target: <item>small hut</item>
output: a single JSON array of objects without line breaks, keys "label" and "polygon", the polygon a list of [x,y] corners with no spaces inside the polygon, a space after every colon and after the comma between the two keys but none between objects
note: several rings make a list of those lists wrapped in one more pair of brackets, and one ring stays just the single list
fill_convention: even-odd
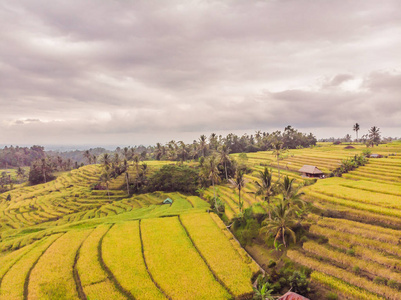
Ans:
[{"label": "small hut", "polygon": [[171,204],[169,205],[173,204],[173,200],[169,198],[166,198],[163,202],[163,204]]},{"label": "small hut", "polygon": [[301,172],[304,177],[320,178],[324,178],[324,173],[315,166],[308,165],[304,165],[300,170],[299,168],[299,172]]},{"label": "small hut", "polygon": [[298,294],[293,292],[288,292],[279,298],[277,299],[280,300],[309,300],[309,299]]}]

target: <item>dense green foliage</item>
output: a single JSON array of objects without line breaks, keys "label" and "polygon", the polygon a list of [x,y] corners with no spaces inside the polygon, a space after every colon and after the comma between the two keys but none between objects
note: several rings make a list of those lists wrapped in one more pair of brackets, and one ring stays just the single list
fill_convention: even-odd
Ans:
[{"label": "dense green foliage", "polygon": [[44,148],[40,146],[33,146],[29,148],[27,147],[12,146],[8,147],[7,146],[3,148],[5,149],[0,149],[0,168],[16,167],[21,166],[30,166],[32,162],[38,159],[44,158],[45,156]]},{"label": "dense green foliage", "polygon": [[148,192],[159,191],[164,191],[168,192],[177,191],[186,193],[190,193],[194,194],[198,187],[199,177],[198,172],[194,169],[187,166],[173,165],[165,165],[149,177],[149,182],[146,188]]}]

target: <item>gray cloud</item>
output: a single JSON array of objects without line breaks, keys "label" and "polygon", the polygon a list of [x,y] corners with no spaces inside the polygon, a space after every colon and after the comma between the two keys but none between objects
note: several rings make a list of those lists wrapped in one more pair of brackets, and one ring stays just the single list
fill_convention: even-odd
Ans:
[{"label": "gray cloud", "polygon": [[0,1],[1,44],[0,49],[0,143],[112,143],[116,144],[149,143],[187,137],[192,132],[274,130],[290,124],[299,128],[319,128],[320,135],[334,135],[332,128],[341,128],[346,135],[354,122],[380,126],[384,135],[396,135],[400,127],[401,65],[400,13],[397,1],[308,1],[125,1],[4,1]]}]

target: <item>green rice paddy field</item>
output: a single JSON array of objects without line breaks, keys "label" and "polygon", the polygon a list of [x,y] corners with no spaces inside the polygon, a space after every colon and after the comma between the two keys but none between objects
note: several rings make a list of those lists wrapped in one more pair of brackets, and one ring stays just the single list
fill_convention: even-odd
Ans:
[{"label": "green rice paddy field", "polygon": [[[127,197],[125,191],[118,189],[120,178],[111,183],[115,190],[110,191],[110,199],[105,190],[91,190],[91,184],[97,182],[100,175],[100,166],[90,165],[63,174],[53,181],[42,185],[21,187],[0,195],[0,299],[188,299],[194,297],[198,299],[218,299],[249,298],[253,292],[251,280],[260,268],[243,250],[225,227],[221,220],[207,212],[209,204],[200,198],[176,193],[154,193]],[[165,162],[149,162],[149,172],[160,166]],[[174,200],[173,205],[160,205],[167,196]],[[9,193],[12,201],[5,201]]]},{"label": "green rice paddy field", "polygon": [[[180,194],[159,192],[128,197],[124,189],[124,177],[120,176],[111,183],[110,198],[105,190],[93,190],[89,187],[98,181],[101,171],[99,165],[89,165],[60,175],[56,180],[37,186],[22,186],[0,195],[0,299],[214,299],[251,298],[253,292],[251,279],[259,270],[258,266],[239,245],[217,216],[208,212],[209,204],[199,197]],[[304,188],[304,198],[326,213],[324,218],[319,214],[310,214],[310,234],[317,238],[304,242],[302,248],[287,250],[287,256],[297,263],[313,270],[311,277],[315,284],[334,291],[343,299],[401,299],[401,229],[401,143],[392,143],[373,147],[373,153],[383,154],[384,158],[372,159],[365,165],[340,177],[326,178]],[[367,147],[354,144],[355,149],[344,149],[344,145],[320,144],[313,148],[290,150],[279,159],[280,174],[295,178],[298,185],[305,179],[296,171],[305,164],[315,165],[327,174],[339,166],[341,160],[361,153]],[[246,175],[247,183],[243,196],[245,208],[250,207],[256,212],[264,213],[267,209],[262,200],[254,195],[257,172],[267,166],[273,170],[273,180],[278,178],[277,160],[270,151],[247,154],[252,173]],[[238,212],[238,195],[227,185],[219,185],[218,195],[225,203],[227,217],[232,219]],[[149,173],[154,171],[167,162],[148,162]],[[174,200],[172,205],[160,205],[167,196]],[[205,197],[214,193],[210,187],[205,193]],[[130,174],[135,175],[135,167],[130,165]],[[12,201],[6,200],[9,193]]]}]

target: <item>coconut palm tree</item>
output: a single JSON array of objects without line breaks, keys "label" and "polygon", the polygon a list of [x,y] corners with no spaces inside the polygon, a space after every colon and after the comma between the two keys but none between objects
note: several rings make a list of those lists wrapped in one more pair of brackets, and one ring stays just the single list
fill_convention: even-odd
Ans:
[{"label": "coconut palm tree", "polygon": [[238,189],[239,200],[238,203],[239,209],[242,213],[243,203],[241,200],[241,190],[245,187],[246,181],[244,177],[244,173],[243,170],[236,169],[235,177],[233,179],[229,179],[229,181],[234,189]]},{"label": "coconut palm tree", "polygon": [[374,126],[369,129],[369,139],[370,143],[372,146],[372,148],[374,144],[375,145],[377,146],[380,142],[381,139],[380,134],[380,128]]},{"label": "coconut palm tree", "polygon": [[288,205],[287,201],[282,198],[278,199],[278,203],[273,207],[272,212],[272,220],[267,219],[262,222],[261,232],[274,235],[275,245],[280,238],[286,248],[287,246],[286,240],[285,238],[286,234],[290,236],[295,244],[296,240],[296,236],[295,233],[292,229],[296,222],[295,221],[293,207]]},{"label": "coconut palm tree", "polygon": [[358,131],[360,130],[360,126],[357,122],[353,127],[353,131],[357,132],[356,133],[356,139],[358,142]]},{"label": "coconut palm tree", "polygon": [[203,165],[203,173],[205,177],[206,178],[212,182],[213,189],[214,193],[214,199],[216,202],[216,193],[215,184],[216,184],[221,181],[220,180],[218,166],[218,162],[217,157],[213,155],[214,156],[209,157]]},{"label": "coconut palm tree", "polygon": [[128,162],[130,154],[129,152],[129,148],[128,147],[124,147],[123,149],[123,153],[125,160],[127,160]]},{"label": "coconut palm tree", "polygon": [[188,150],[185,143],[182,141],[180,141],[179,144],[179,155],[181,159],[181,160],[182,165],[187,158],[188,154]]},{"label": "coconut palm tree", "polygon": [[155,158],[156,160],[160,160],[162,156],[162,146],[159,142],[158,144],[157,142],[155,152],[154,151]]},{"label": "coconut palm tree", "polygon": [[199,139],[199,149],[204,157],[206,156],[207,144],[207,137],[205,135],[201,135]]},{"label": "coconut palm tree", "polygon": [[17,173],[17,177],[20,179],[19,183],[21,183],[25,173],[25,170],[23,168],[19,167],[18,166]]},{"label": "coconut palm tree", "polygon": [[283,199],[287,201],[289,206],[290,205],[300,205],[304,207],[305,203],[300,197],[305,194],[303,192],[299,192],[302,187],[302,186],[295,187],[294,185],[295,181],[295,178],[290,179],[288,176],[285,176],[283,181],[284,182],[280,184],[281,191],[283,195]]},{"label": "coconut palm tree", "polygon": [[124,162],[125,176],[126,184],[127,188],[127,192],[128,196],[130,194],[129,187],[129,174],[128,170],[129,166],[127,159],[125,157],[123,164]]},{"label": "coconut palm tree", "polygon": [[264,200],[268,203],[268,207],[269,219],[271,219],[270,204],[270,197],[275,195],[275,187],[277,186],[272,184],[272,170],[269,171],[267,167],[266,168],[265,166],[264,171],[259,171],[257,175],[257,177],[261,180],[259,181],[253,181],[256,185],[257,190],[255,193],[255,197],[258,196],[263,196]]},{"label": "coconut palm tree", "polygon": [[276,156],[277,161],[278,175],[278,182],[280,179],[280,172],[279,159],[282,154],[287,150],[283,149],[283,142],[279,140],[277,140],[273,143],[272,144],[273,150],[272,154],[275,156]]},{"label": "coconut palm tree", "polygon": [[217,135],[214,133],[212,133],[209,138],[209,145],[210,149],[215,150],[217,150],[218,144]]},{"label": "coconut palm tree", "polygon": [[104,183],[106,187],[109,200],[110,201],[109,185],[111,181],[111,177],[109,172],[108,171],[107,169],[104,173],[103,172],[100,178],[102,183]]},{"label": "coconut palm tree", "polygon": [[225,172],[225,176],[226,180],[228,180],[227,169],[227,163],[231,162],[230,161],[229,152],[230,154],[230,148],[227,147],[227,145],[223,145],[219,148],[220,160],[220,164],[221,162],[224,166]]},{"label": "coconut palm tree", "polygon": [[103,166],[106,170],[107,171],[109,170],[111,162],[111,158],[110,154],[106,153],[104,153],[101,158],[101,161]]},{"label": "coconut palm tree", "polygon": [[139,173],[139,167],[140,159],[139,155],[135,155],[133,158],[133,159],[135,166],[136,172]]},{"label": "coconut palm tree", "polygon": [[255,293],[253,299],[258,300],[273,300],[276,298],[271,295],[274,291],[272,288],[271,290],[268,282],[265,282],[258,290],[257,288],[253,288]]},{"label": "coconut palm tree", "polygon": [[92,160],[92,157],[89,150],[86,150],[84,153],[84,157],[88,160],[88,164],[91,164]]}]

